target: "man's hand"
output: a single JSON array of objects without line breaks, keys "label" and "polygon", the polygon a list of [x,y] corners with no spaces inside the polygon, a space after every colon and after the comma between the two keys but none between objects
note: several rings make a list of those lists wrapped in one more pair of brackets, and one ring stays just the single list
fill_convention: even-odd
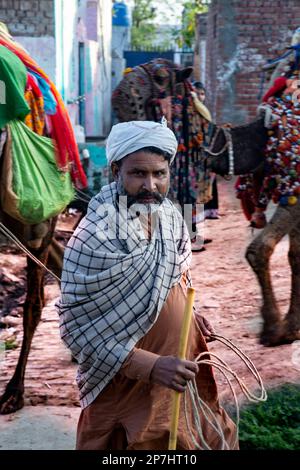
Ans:
[{"label": "man's hand", "polygon": [[212,326],[208,320],[197,312],[195,312],[195,316],[197,324],[200,329],[202,333],[205,338],[206,342],[210,342],[216,340],[210,336],[215,333],[215,332]]},{"label": "man's hand", "polygon": [[152,382],[166,387],[174,390],[178,392],[185,392],[187,384],[190,380],[194,379],[199,370],[198,365],[194,362],[186,360],[181,360],[175,357],[171,356],[161,356],[155,363],[151,373],[150,380]]}]

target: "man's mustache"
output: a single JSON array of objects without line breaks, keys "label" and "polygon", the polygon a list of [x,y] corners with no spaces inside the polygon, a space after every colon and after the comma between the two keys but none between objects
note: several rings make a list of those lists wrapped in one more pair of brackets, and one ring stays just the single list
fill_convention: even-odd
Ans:
[{"label": "man's mustache", "polygon": [[163,202],[164,197],[158,192],[154,192],[142,191],[135,196],[136,200],[139,201],[144,199],[151,198],[158,201],[159,202]]},{"label": "man's mustache", "polygon": [[153,199],[156,203],[160,204],[164,201],[165,197],[166,196],[164,196],[158,192],[153,192],[143,191],[134,196],[128,195],[127,196],[127,206],[130,207],[135,204],[144,203],[140,201],[142,201],[149,198]]}]

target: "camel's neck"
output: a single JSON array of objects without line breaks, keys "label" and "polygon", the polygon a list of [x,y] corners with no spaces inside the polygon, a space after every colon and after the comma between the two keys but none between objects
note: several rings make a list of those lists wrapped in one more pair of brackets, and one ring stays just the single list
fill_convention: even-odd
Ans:
[{"label": "camel's neck", "polygon": [[[263,152],[267,142],[268,136],[267,129],[265,128],[263,119],[259,119],[247,125],[237,127],[230,129],[233,147],[234,161],[234,172],[236,175],[249,173],[256,169],[263,160],[264,157]],[[211,157],[210,161],[212,170],[218,174],[223,175],[228,174],[229,165],[228,148],[218,157]],[[213,151],[217,153],[217,151],[222,149],[226,142],[224,132],[219,132],[218,136],[214,145]]]}]

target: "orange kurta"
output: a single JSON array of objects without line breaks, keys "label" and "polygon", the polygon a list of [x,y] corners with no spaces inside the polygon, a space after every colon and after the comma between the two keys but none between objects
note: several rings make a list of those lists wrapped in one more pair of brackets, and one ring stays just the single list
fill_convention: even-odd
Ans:
[{"label": "orange kurta", "polygon": [[[149,332],[137,343],[136,348],[130,355],[120,371],[99,395],[94,402],[82,411],[79,420],[77,434],[77,450],[166,450],[168,446],[172,397],[172,390],[149,382],[150,373],[158,355],[177,355],[186,297],[185,290],[180,283],[172,288],[156,322]],[[233,448],[237,428],[219,404],[215,380],[210,366],[202,365],[196,378],[199,394],[213,410],[221,425],[228,444]],[[193,320],[191,328],[187,355],[187,359],[193,360],[201,352],[207,351],[207,346],[204,338]],[[179,420],[177,450],[196,449],[187,430],[182,400]],[[203,434],[210,446],[214,449],[220,448],[220,440],[216,433],[203,418],[202,423]]]}]

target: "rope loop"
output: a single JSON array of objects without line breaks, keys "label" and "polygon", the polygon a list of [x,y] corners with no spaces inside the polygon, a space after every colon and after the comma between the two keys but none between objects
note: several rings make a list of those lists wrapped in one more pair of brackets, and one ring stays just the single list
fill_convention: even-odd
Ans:
[{"label": "rope loop", "polygon": [[[240,419],[240,408],[236,392],[231,381],[236,381],[244,395],[250,402],[257,403],[267,401],[267,394],[261,377],[251,359],[237,346],[230,339],[218,334],[212,334],[211,336],[226,346],[236,354],[244,363],[257,382],[260,388],[260,395],[258,396],[251,392],[244,382],[232,368],[222,359],[215,353],[205,351],[201,353],[196,357],[195,361],[199,366],[208,365],[218,370],[225,378],[233,396],[236,410],[236,427],[237,429],[234,446],[238,443],[238,434]],[[201,421],[201,415],[219,437],[221,442],[220,446],[220,450],[229,450],[230,448],[217,417],[209,406],[199,395],[197,388],[196,381],[194,380],[188,383],[187,391],[184,394],[184,410],[187,427],[190,437],[196,449],[203,450],[212,450],[204,437]],[[189,416],[188,409],[188,400],[192,408],[192,419],[197,435],[195,436]],[[206,359],[209,353],[210,359]]]}]

